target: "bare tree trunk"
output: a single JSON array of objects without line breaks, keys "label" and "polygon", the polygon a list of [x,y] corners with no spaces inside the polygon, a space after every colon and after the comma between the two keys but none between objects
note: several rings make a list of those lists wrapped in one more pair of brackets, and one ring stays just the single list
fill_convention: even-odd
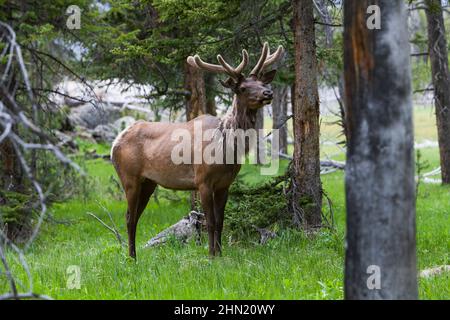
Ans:
[{"label": "bare tree trunk", "polygon": [[[0,144],[0,189],[16,192],[23,192],[24,187],[22,183],[23,181],[23,173],[18,156],[17,155],[12,144],[8,139],[4,139]],[[15,73],[12,72],[11,80],[7,88],[8,92],[13,92],[16,85],[17,85]],[[0,100],[5,108],[13,109],[11,105],[1,95]],[[5,73],[5,66],[0,65],[0,74]],[[11,131],[17,134],[18,130],[17,126],[13,126]]]},{"label": "bare tree trunk", "polygon": [[434,88],[434,93],[439,144],[440,154],[440,160],[443,184],[450,184],[450,77],[448,63],[448,55],[444,21],[443,18],[443,13],[440,0],[426,0],[427,7],[426,13],[428,24],[428,33],[429,53],[431,64],[432,76],[432,80]]},{"label": "bare tree trunk", "polygon": [[23,192],[24,187],[22,181],[23,183],[23,172],[20,165],[19,159],[10,141],[6,140],[0,143],[0,162],[1,172],[0,176],[1,188],[8,191],[19,192]]},{"label": "bare tree trunk", "polygon": [[202,71],[190,66],[186,61],[185,66],[185,89],[191,93],[186,99],[186,117],[188,121],[197,117],[200,115],[205,114],[206,110],[206,102],[205,83]]},{"label": "bare tree trunk", "polygon": [[333,45],[334,28],[331,26],[332,22],[332,20],[329,12],[328,7],[329,0],[319,0],[316,2],[318,9],[319,13],[324,23],[323,28],[325,35],[326,48],[331,48]]},{"label": "bare tree trunk", "polygon": [[367,0],[344,1],[344,61],[347,114],[348,146],[346,168],[347,243],[345,265],[345,299],[418,299],[416,260],[414,163],[410,64],[408,34],[406,22],[407,13],[403,0],[380,0],[376,3],[381,9],[381,29],[370,30],[366,25],[366,10],[373,1]]},{"label": "bare tree trunk", "polygon": [[206,108],[205,113],[215,116],[217,115],[217,111],[216,110],[217,108],[215,100],[215,74],[211,73],[206,73],[205,76],[206,98]]},{"label": "bare tree trunk", "polygon": [[[186,98],[186,117],[187,121],[191,120],[201,115],[206,113],[206,94],[204,77],[202,71],[190,66],[186,61],[185,66],[185,89],[192,93]],[[197,210],[197,203],[198,195],[196,191],[192,191],[190,199],[191,205],[191,210]]]},{"label": "bare tree trunk", "polygon": [[279,130],[279,151],[287,155],[287,125],[286,121],[287,115],[287,96],[289,87],[285,86],[274,86],[273,91],[274,95],[272,105],[272,112],[273,124],[272,128]]},{"label": "bare tree trunk", "polygon": [[[24,192],[23,180],[24,174],[20,162],[13,145],[8,139],[4,139],[0,144],[0,189],[2,188],[5,190],[15,192]],[[13,71],[9,85],[7,88],[8,92],[13,92],[15,86],[17,86],[15,73]],[[0,100],[5,108],[12,110],[13,107],[7,100],[0,96]],[[18,128],[15,124],[12,128],[12,132],[18,134]],[[4,74],[5,67],[1,66],[0,69],[0,74]]]},{"label": "bare tree trunk", "polygon": [[319,101],[317,81],[317,66],[313,4],[313,0],[293,0],[294,20],[295,73],[295,93],[293,109],[294,119],[294,155],[293,164],[295,185],[294,190],[293,201],[301,205],[304,217],[297,217],[306,229],[320,227],[321,222],[322,189],[320,180],[319,125]]},{"label": "bare tree trunk", "polygon": [[262,165],[263,161],[263,153],[262,155],[260,154],[264,152],[263,148],[262,150],[263,146],[264,140],[263,142],[264,134],[260,134],[260,130],[264,128],[264,108],[261,108],[257,110],[256,117],[255,128],[257,131],[257,135],[258,139],[257,144],[257,163]]}]

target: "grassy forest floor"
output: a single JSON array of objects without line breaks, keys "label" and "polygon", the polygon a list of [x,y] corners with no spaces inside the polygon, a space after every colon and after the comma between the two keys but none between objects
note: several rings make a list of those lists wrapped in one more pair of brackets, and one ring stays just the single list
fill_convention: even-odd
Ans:
[{"label": "grassy forest floor", "polygon": [[[110,163],[101,159],[84,161],[84,165],[91,177],[86,198],[76,198],[66,202],[53,205],[50,210],[53,218],[67,223],[46,222],[40,235],[26,254],[34,279],[34,291],[59,299],[343,299],[343,274],[345,221],[344,176],[341,171],[322,176],[324,190],[332,200],[336,226],[334,231],[325,229],[314,236],[307,237],[301,232],[293,230],[281,230],[277,237],[264,245],[243,241],[230,243],[225,229],[223,257],[211,260],[207,256],[207,241],[197,246],[194,241],[184,244],[172,241],[161,247],[146,249],[141,248],[149,239],[187,214],[189,210],[188,193],[177,193],[177,199],[159,198],[159,204],[151,200],[139,223],[137,236],[138,262],[134,263],[127,257],[126,248],[121,247],[113,235],[86,213],[91,211],[108,222],[108,217],[102,207],[111,212],[121,234],[126,239],[125,216],[126,205],[111,180],[115,173]],[[418,268],[422,269],[450,263],[450,188],[432,184],[420,184],[417,202],[417,240]],[[419,280],[420,299],[450,299],[450,273]],[[416,142],[436,141],[433,111],[421,108],[415,110],[415,122]],[[339,128],[331,123],[335,119],[328,117],[322,119],[322,140],[339,141]],[[79,266],[81,271],[81,289],[71,289],[67,287],[68,274],[66,269],[72,265]],[[429,172],[439,165],[438,150],[435,146],[421,149],[423,159],[429,162]],[[256,166],[245,165],[241,172],[243,181],[254,183],[268,178],[258,175]],[[344,160],[344,154],[337,154],[340,149],[332,144],[323,143],[322,157],[329,156],[337,160]],[[93,146],[84,144],[83,149],[96,148],[99,154],[108,153],[108,147],[100,145]],[[8,287],[5,276],[0,274],[0,292],[6,292]],[[14,270],[25,282],[25,273],[16,264]],[[281,174],[287,163],[283,161],[280,170]]]}]

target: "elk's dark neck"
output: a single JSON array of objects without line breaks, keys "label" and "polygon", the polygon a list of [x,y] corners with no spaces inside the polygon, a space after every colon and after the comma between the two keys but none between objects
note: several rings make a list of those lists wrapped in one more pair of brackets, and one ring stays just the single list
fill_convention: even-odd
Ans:
[{"label": "elk's dark neck", "polygon": [[222,117],[221,122],[221,129],[241,129],[245,130],[250,129],[254,129],[256,124],[256,119],[257,109],[251,109],[246,106],[241,104],[238,99],[236,94],[233,99],[232,108]]}]

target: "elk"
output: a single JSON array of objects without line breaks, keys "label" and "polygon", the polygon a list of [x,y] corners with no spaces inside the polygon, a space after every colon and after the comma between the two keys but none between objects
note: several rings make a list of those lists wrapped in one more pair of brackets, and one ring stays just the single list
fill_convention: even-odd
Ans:
[{"label": "elk", "polygon": [[274,94],[268,85],[274,79],[276,69],[265,73],[265,69],[280,59],[284,51],[282,45],[271,55],[268,43],[264,43],[260,58],[247,78],[242,73],[249,60],[247,50],[242,50],[242,62],[235,68],[230,65],[219,54],[217,57],[219,64],[206,63],[197,55],[188,57],[187,62],[192,66],[206,71],[225,74],[229,77],[227,81],[219,81],[226,87],[231,89],[234,94],[231,110],[221,119],[210,115],[203,115],[185,123],[169,123],[138,121],[119,134],[112,145],[111,158],[125,192],[128,206],[126,215],[129,255],[136,259],[135,240],[137,223],[157,185],[174,190],[195,190],[199,192],[201,204],[206,217],[210,256],[221,255],[221,239],[224,217],[224,211],[228,195],[228,190],[240,169],[240,164],[205,164],[175,164],[171,159],[171,153],[177,142],[171,140],[171,133],[178,129],[188,130],[193,135],[195,121],[200,122],[203,130],[248,129],[255,127],[256,113],[259,108],[271,103]]}]

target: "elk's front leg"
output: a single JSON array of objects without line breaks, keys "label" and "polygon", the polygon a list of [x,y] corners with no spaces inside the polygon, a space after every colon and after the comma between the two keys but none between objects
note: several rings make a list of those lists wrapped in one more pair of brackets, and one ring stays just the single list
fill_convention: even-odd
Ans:
[{"label": "elk's front leg", "polygon": [[214,207],[213,192],[211,188],[207,186],[203,185],[199,187],[200,197],[203,209],[205,213],[206,217],[208,235],[209,255],[214,257],[215,253],[214,238],[215,231],[215,227],[216,221],[215,223]]}]

